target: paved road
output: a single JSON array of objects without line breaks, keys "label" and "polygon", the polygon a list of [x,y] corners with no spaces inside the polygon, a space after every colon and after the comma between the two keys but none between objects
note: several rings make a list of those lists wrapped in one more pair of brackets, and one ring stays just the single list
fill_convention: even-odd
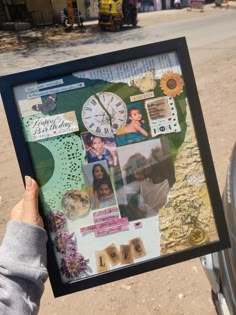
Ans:
[{"label": "paved road", "polygon": [[[186,37],[191,54],[198,53],[201,49],[210,51],[214,48],[214,44],[220,41],[232,38],[232,42],[235,37],[236,21],[235,17],[236,13],[235,9],[224,10],[223,8],[222,12],[212,16],[201,16],[198,12],[194,12],[199,15],[193,19],[179,20],[176,21],[172,14],[169,14],[171,20],[161,23],[159,21],[159,14],[163,14],[163,12],[151,12],[144,15],[140,15],[140,27],[133,29],[127,28],[118,33],[101,32],[95,33],[93,37],[86,38],[75,41],[67,41],[63,44],[50,44],[46,47],[37,48],[18,52],[0,54],[0,65],[1,63],[0,75],[7,74],[11,72],[22,71],[28,69],[56,63],[102,53],[164,40],[184,36]],[[152,24],[144,27],[142,26],[144,21],[150,19]],[[208,13],[211,10],[218,10],[208,6]]]}]

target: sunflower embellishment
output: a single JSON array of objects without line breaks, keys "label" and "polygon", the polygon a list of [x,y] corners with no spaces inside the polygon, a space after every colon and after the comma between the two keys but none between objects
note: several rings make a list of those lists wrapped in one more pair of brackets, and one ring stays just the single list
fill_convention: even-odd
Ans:
[{"label": "sunflower embellishment", "polygon": [[160,87],[165,95],[169,96],[176,97],[176,95],[180,95],[183,91],[184,82],[182,78],[179,74],[170,71],[166,73],[165,73],[161,79],[160,82]]}]

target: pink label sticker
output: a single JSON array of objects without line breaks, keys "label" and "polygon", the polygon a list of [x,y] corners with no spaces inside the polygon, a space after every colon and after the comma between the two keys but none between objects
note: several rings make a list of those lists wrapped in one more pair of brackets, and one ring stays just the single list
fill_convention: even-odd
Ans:
[{"label": "pink label sticker", "polygon": [[80,232],[82,233],[93,232],[91,231],[96,231],[100,230],[104,228],[108,228],[113,226],[124,225],[128,223],[128,219],[126,216],[125,218],[121,218],[97,224],[91,225],[86,227],[80,228]]},{"label": "pink label sticker", "polygon": [[93,232],[95,233],[93,234],[97,237],[106,235],[114,233],[123,231],[128,230],[129,230],[129,225],[127,224],[125,225],[124,225],[112,227],[105,229]]},{"label": "pink label sticker", "polygon": [[142,226],[142,222],[135,222],[134,225],[135,229],[141,228]]},{"label": "pink label sticker", "polygon": [[117,206],[112,207],[101,210],[97,211],[94,213],[93,212],[93,217],[95,220],[95,217],[106,215],[112,213],[119,212],[119,210]]},{"label": "pink label sticker", "polygon": [[107,216],[102,216],[95,218],[94,219],[94,223],[105,222],[111,220],[113,220],[119,218],[119,214],[117,213],[118,214],[114,213],[116,214],[105,215]]}]

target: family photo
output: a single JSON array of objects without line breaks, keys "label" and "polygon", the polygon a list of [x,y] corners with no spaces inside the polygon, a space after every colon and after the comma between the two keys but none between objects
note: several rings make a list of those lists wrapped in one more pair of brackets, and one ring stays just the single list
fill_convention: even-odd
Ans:
[{"label": "family photo", "polygon": [[[124,146],[118,148],[118,153],[120,164],[121,174],[124,185],[116,190],[117,194],[117,198],[121,211],[122,216],[127,216],[131,220],[136,220],[153,216],[157,216],[160,208],[161,208],[167,203],[169,191],[175,181],[175,175],[174,166],[168,146],[168,142],[165,140],[156,139],[145,142]],[[118,174],[115,178],[115,182],[119,180]]]}]

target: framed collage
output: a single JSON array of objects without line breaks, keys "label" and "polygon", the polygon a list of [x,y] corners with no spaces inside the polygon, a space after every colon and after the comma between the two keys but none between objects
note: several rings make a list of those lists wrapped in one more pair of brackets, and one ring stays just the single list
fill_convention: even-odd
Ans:
[{"label": "framed collage", "polygon": [[0,90],[22,176],[31,175],[36,179],[40,187],[40,210],[49,237],[48,246],[48,269],[53,291],[56,297],[177,263],[229,247],[229,239],[220,195],[187,45],[184,37],[108,53],[0,77]]}]

